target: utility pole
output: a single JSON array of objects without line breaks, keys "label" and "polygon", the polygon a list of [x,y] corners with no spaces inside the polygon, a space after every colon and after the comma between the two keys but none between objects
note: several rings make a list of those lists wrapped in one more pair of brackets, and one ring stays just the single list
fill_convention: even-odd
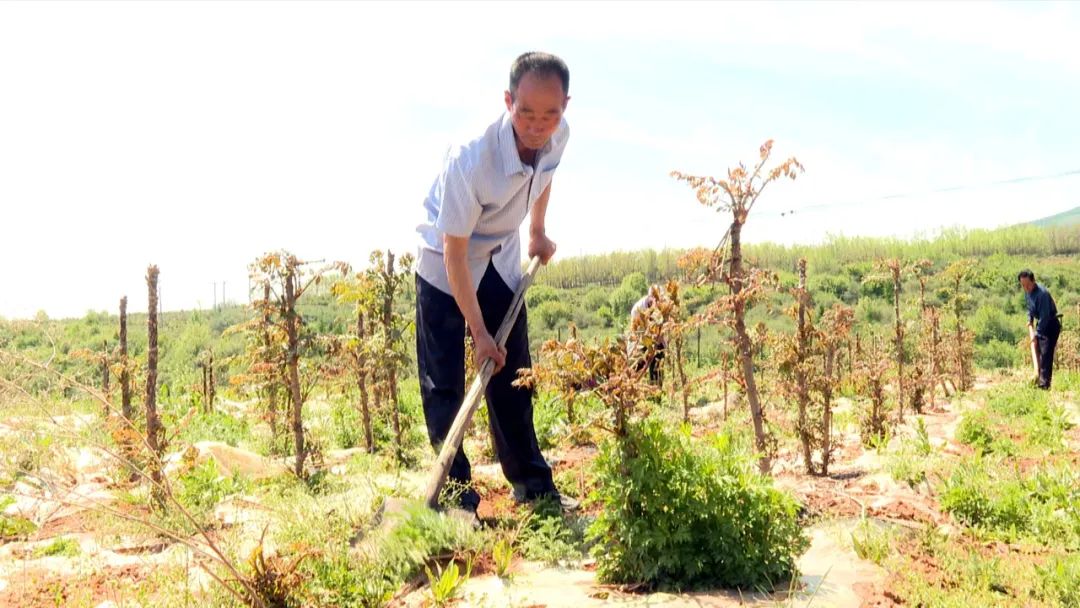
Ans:
[{"label": "utility pole", "polygon": [[224,308],[226,304],[226,300],[225,291],[226,281],[222,281],[222,293],[221,291],[222,299],[222,307]]},{"label": "utility pole", "polygon": [[213,283],[214,296],[213,294],[213,306],[212,310],[216,310],[217,308],[217,283],[215,280]]}]

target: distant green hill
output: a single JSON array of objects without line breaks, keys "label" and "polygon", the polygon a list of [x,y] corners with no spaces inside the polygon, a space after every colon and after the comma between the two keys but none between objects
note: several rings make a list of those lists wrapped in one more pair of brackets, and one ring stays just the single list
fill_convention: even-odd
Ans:
[{"label": "distant green hill", "polygon": [[1052,226],[1066,226],[1080,224],[1080,205],[1070,210],[1030,222],[1032,224],[1045,227]]}]

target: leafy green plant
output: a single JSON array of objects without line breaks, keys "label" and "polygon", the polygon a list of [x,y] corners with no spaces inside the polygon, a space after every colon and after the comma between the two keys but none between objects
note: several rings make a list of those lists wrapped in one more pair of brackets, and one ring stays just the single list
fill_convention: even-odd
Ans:
[{"label": "leafy green plant", "polygon": [[1023,481],[1026,494],[1026,501],[1031,513],[1030,534],[1046,543],[1075,551],[1080,550],[1080,473],[1065,464],[1043,468]]},{"label": "leafy green plant", "polygon": [[556,447],[558,437],[562,435],[565,430],[565,424],[563,412],[560,406],[558,395],[548,394],[544,397],[534,400],[534,423],[539,446],[543,451]]},{"label": "leafy green plant", "polygon": [[972,552],[960,559],[957,569],[959,574],[961,585],[970,589],[983,592],[992,592],[1007,593],[1006,580],[1001,565],[1001,560],[995,556],[987,558]]},{"label": "leafy green plant", "polygon": [[1029,537],[1050,545],[1074,549],[1080,547],[1080,476],[1068,466],[1049,467],[1025,478],[1014,471],[993,468],[990,460],[977,456],[960,462],[945,482],[941,496],[941,506],[964,523],[1006,540]]},{"label": "leafy green plant", "polygon": [[13,497],[8,496],[0,497],[0,539],[5,540],[25,537],[34,532],[37,528],[35,524],[29,520],[20,516],[10,516],[3,513],[4,509],[15,502]]},{"label": "leafy green plant", "polygon": [[222,476],[216,463],[212,458],[201,464],[197,464],[180,476],[174,488],[177,500],[197,518],[204,516],[226,497],[246,491],[248,484],[240,475]]},{"label": "leafy green plant", "polygon": [[401,584],[401,580],[386,577],[377,563],[350,560],[346,555],[338,555],[328,559],[311,559],[304,563],[305,573],[310,577],[306,585],[307,596],[321,599],[320,605],[348,608],[381,608],[389,604]]},{"label": "leafy green plant", "polygon": [[1006,568],[1003,561],[996,556],[986,556],[958,543],[946,539],[936,532],[931,533],[929,528],[922,535],[922,548],[938,567],[935,576],[927,577],[921,569],[901,567],[897,570],[898,579],[895,591],[905,606],[930,606],[944,608],[966,608],[970,606],[1010,608],[1019,605],[1031,605],[1030,601],[1017,603],[1017,599],[1027,595],[1023,580],[1029,574],[1011,564]]},{"label": "leafy green plant", "polygon": [[615,314],[609,306],[603,305],[596,309],[596,314],[605,328],[613,327],[615,323]]},{"label": "leafy green plant", "polygon": [[[291,530],[278,541],[289,540],[291,546],[313,546],[325,548],[303,562],[298,570],[303,580],[290,605],[333,606],[337,608],[381,608],[388,605],[405,582],[423,573],[427,564],[436,556],[478,555],[483,549],[484,537],[463,520],[435,512],[420,504],[408,504],[389,524],[375,529],[359,550],[350,552],[345,541],[355,530],[355,522],[351,524],[340,517],[328,517],[335,522],[330,525],[312,523],[310,513],[298,518]],[[287,503],[295,499],[293,494],[287,493],[281,499]],[[302,484],[296,484],[293,491],[302,491]],[[450,575],[439,569],[439,577]]]},{"label": "leafy green plant", "polygon": [[1028,416],[1025,422],[1025,431],[1030,445],[1048,448],[1054,451],[1062,450],[1065,446],[1064,433],[1072,426],[1068,413],[1063,407],[1052,404],[1046,404]]},{"label": "leafy green plant", "polygon": [[1016,418],[1026,416],[1045,406],[1050,402],[1045,391],[1040,391],[1030,387],[1018,386],[1010,386],[992,391],[987,401],[987,408],[1006,417]]},{"label": "leafy green plant", "polygon": [[[252,436],[250,427],[246,420],[242,417],[218,411],[198,413],[191,418],[180,433],[180,441],[186,443],[194,443],[205,440],[218,441],[223,442],[233,447],[238,447],[249,444],[252,440]],[[166,424],[170,426],[178,422],[166,417]]]},{"label": "leafy green plant", "polygon": [[[1055,369],[1054,382],[1054,386],[1064,391],[1071,391],[1073,392],[1080,391],[1080,371],[1070,370],[1064,370],[1059,373]],[[1074,360],[1080,361],[1080,354],[1076,354]],[[1080,349],[1074,346],[1073,351],[1080,353]],[[1059,349],[1063,350],[1059,345]]]},{"label": "leafy green plant", "polygon": [[[980,412],[980,419],[971,422],[977,426],[987,426],[991,412],[1002,418],[1010,429],[1023,430],[1026,446],[1047,449],[1052,452],[1059,452],[1065,448],[1065,432],[1072,426],[1068,414],[1064,408],[1051,402],[1046,392],[1025,386],[1017,387],[1010,386],[994,391],[988,400],[986,410]],[[963,422],[958,429],[958,438],[967,443],[965,437],[970,438],[981,452],[991,451],[1005,455],[1014,455],[1020,452],[1018,446],[1003,438],[994,439],[984,434],[988,429],[968,428]]]},{"label": "leafy green plant", "polygon": [[595,486],[595,479],[583,468],[562,468],[555,471],[554,478],[556,487],[559,488],[561,493],[571,496],[577,499],[585,499]]},{"label": "leafy green plant", "polygon": [[986,454],[991,452],[996,438],[989,416],[983,410],[966,413],[957,428],[956,437],[960,442],[971,446],[976,449],[979,453]]},{"label": "leafy green plant", "polygon": [[508,578],[514,555],[513,543],[507,537],[502,537],[493,545],[492,552],[492,560],[494,564],[496,575],[501,578]]},{"label": "leafy green plant", "polygon": [[883,565],[883,562],[892,554],[892,544],[893,536],[890,530],[884,527],[873,523],[864,517],[850,534],[854,552],[862,559],[868,560],[878,565]]},{"label": "leafy green plant", "polygon": [[888,306],[881,301],[862,296],[857,302],[854,309],[857,322],[862,325],[874,325],[883,323],[887,317],[889,312]]},{"label": "leafy green plant", "polygon": [[1080,606],[1080,556],[1070,555],[1066,557],[1055,556],[1044,565],[1035,567],[1038,579],[1036,592],[1041,599],[1052,602],[1060,606]]},{"label": "leafy green plant", "polygon": [[466,562],[465,573],[461,573],[456,561],[451,561],[445,569],[436,564],[437,574],[433,574],[430,568],[425,565],[425,570],[429,583],[432,600],[435,606],[442,607],[449,605],[459,594],[461,589],[470,576],[472,568],[472,560]]},{"label": "leafy green plant", "polygon": [[75,539],[63,537],[55,539],[51,544],[36,548],[32,555],[36,558],[55,556],[73,557],[79,555],[81,551],[80,545]]},{"label": "leafy green plant", "polygon": [[526,295],[526,306],[530,309],[534,309],[546,302],[559,300],[560,294],[553,287],[546,285],[537,285],[530,288]]},{"label": "leafy green plant", "polygon": [[607,290],[601,287],[595,287],[586,292],[582,304],[587,310],[598,311],[602,307],[607,306],[609,293]]},{"label": "leafy green plant", "polygon": [[573,318],[573,310],[567,303],[557,300],[543,302],[535,310],[535,316],[540,322],[544,328],[550,331]]},{"label": "leafy green plant", "polygon": [[1027,521],[1021,489],[1015,479],[997,479],[991,476],[985,459],[978,457],[961,462],[946,481],[941,498],[941,506],[965,524],[988,529],[1018,530],[1026,528]]},{"label": "leafy green plant", "polygon": [[619,287],[609,294],[608,304],[614,316],[620,320],[626,319],[634,303],[648,291],[648,283],[646,277],[641,272],[632,272],[623,278]]},{"label": "leafy green plant", "polygon": [[[1000,343],[1008,345],[1014,345],[1019,342],[1021,338],[1026,338],[1026,331],[1020,316],[1008,316],[999,306],[982,305],[978,308],[972,318],[972,329],[976,344]],[[1017,349],[1012,346],[1011,351],[1015,353]]]},{"label": "leafy green plant", "polygon": [[887,427],[883,429],[880,433],[875,433],[869,430],[871,427],[869,422],[872,416],[872,408],[864,408],[860,413],[859,423],[860,427],[860,432],[866,434],[860,436],[865,437],[864,442],[865,446],[880,455],[885,454],[892,439],[892,429]]},{"label": "leafy green plant", "polygon": [[976,344],[974,348],[974,361],[977,366],[984,369],[1006,369],[1011,368],[1022,362],[1021,353],[1013,343],[994,340],[984,344]]},{"label": "leafy green plant", "polygon": [[933,452],[933,447],[930,441],[928,432],[924,420],[921,416],[916,419],[915,436],[913,443],[915,454],[921,456],[930,456]]},{"label": "leafy green plant", "polygon": [[795,559],[808,545],[796,519],[797,505],[788,495],[771,487],[770,479],[756,472],[752,455],[735,448],[731,435],[720,435],[703,444],[692,439],[687,429],[673,430],[658,420],[648,420],[630,426],[624,442],[606,441],[595,464],[599,488],[594,496],[604,508],[587,533],[597,543],[592,550],[601,581],[617,583],[635,583],[653,587],[692,588],[715,586],[754,588],[771,586],[796,575]]},{"label": "leafy green plant", "polygon": [[421,505],[412,505],[406,509],[402,519],[396,522],[391,532],[379,542],[371,561],[378,563],[382,576],[393,581],[403,581],[417,572],[430,556],[448,552],[477,553],[481,548],[482,539],[469,523],[434,512]]},{"label": "leafy green plant", "polygon": [[1020,448],[1015,441],[1007,437],[999,436],[992,443],[989,451],[997,455],[1008,457],[1019,455]]},{"label": "leafy green plant", "polygon": [[357,447],[364,441],[364,430],[361,413],[353,406],[346,403],[339,402],[333,404],[331,410],[332,432],[335,443],[341,448],[346,449]]},{"label": "leafy green plant", "polygon": [[535,503],[533,510],[522,523],[517,539],[518,546],[523,556],[531,560],[538,561],[554,566],[561,566],[579,561],[584,553],[584,529],[580,522],[562,515],[559,507],[549,500],[542,500]]},{"label": "leafy green plant", "polygon": [[906,483],[913,488],[927,479],[927,471],[934,461],[927,455],[921,455],[916,447],[911,447],[911,442],[906,442],[899,450],[889,455],[887,462],[887,467],[893,479],[897,481]]}]

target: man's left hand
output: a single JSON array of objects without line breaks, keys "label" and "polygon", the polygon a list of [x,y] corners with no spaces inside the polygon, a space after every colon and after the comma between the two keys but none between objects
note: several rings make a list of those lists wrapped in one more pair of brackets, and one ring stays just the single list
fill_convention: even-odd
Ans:
[{"label": "man's left hand", "polygon": [[539,256],[542,263],[546,265],[556,252],[556,244],[543,233],[531,233],[528,251],[529,257]]}]

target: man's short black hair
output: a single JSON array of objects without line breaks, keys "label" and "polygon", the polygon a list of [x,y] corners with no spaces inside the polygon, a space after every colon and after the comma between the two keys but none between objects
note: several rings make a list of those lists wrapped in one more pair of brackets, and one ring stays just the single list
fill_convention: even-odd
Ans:
[{"label": "man's short black hair", "polygon": [[1025,278],[1027,278],[1033,282],[1035,281],[1035,276],[1033,272],[1029,269],[1024,269],[1019,272],[1018,276],[1018,280]]},{"label": "man's short black hair", "polygon": [[516,97],[517,88],[520,81],[527,73],[534,73],[540,77],[556,76],[560,79],[564,94],[568,94],[569,84],[569,69],[563,60],[552,54],[541,52],[528,52],[519,56],[512,64],[510,73],[509,90],[512,97]]}]

